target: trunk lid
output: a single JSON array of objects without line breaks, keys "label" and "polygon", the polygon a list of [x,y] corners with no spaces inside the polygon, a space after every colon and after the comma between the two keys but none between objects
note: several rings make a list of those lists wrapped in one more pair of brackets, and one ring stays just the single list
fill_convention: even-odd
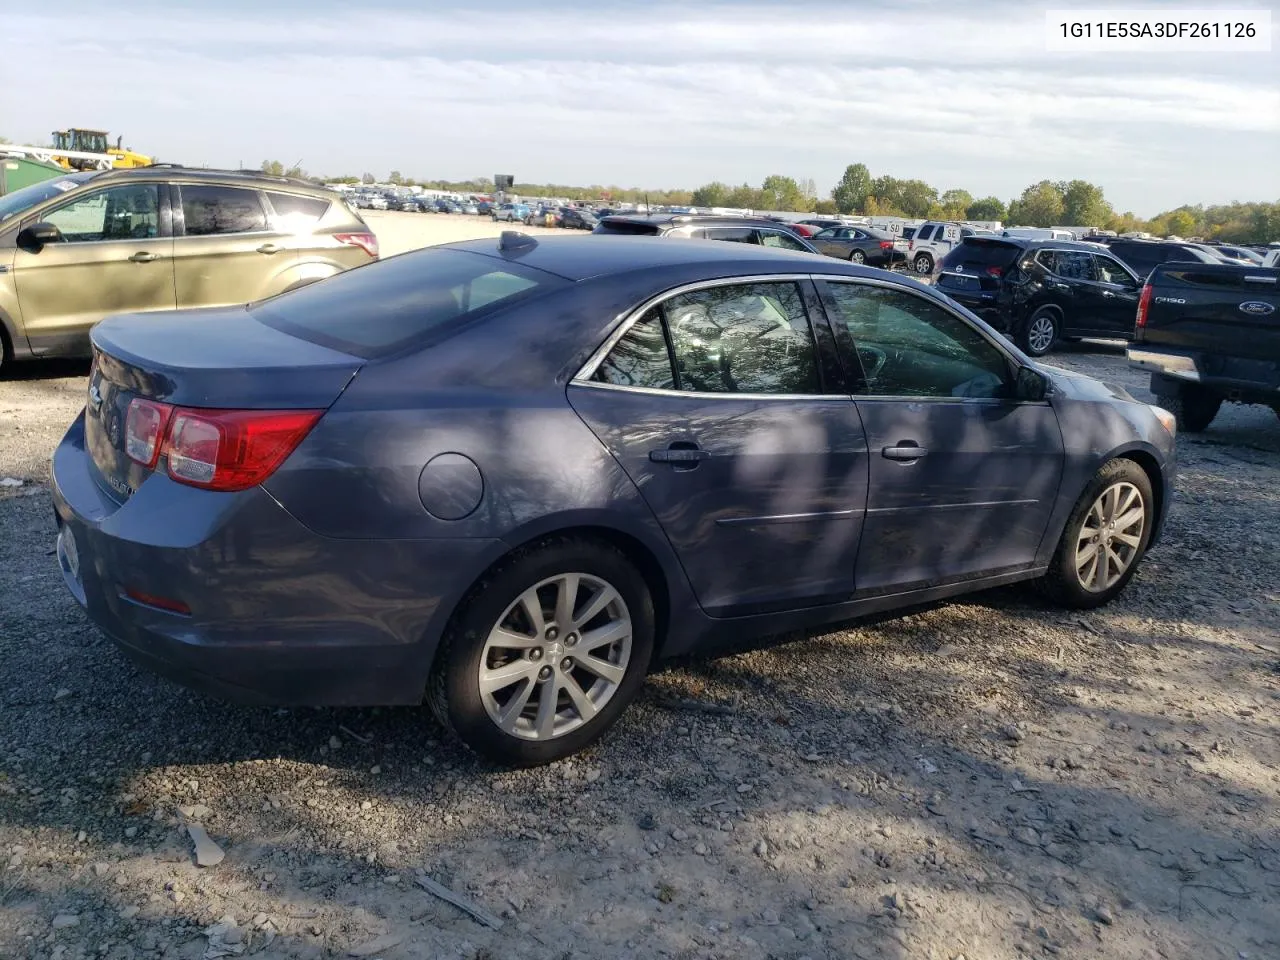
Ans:
[{"label": "trunk lid", "polygon": [[115,499],[124,502],[152,472],[126,455],[125,426],[130,403],[138,397],[186,407],[202,408],[279,410],[328,408],[366,361],[292,336],[259,323],[242,307],[111,317],[91,330],[93,357],[85,415],[86,445],[102,483]]}]

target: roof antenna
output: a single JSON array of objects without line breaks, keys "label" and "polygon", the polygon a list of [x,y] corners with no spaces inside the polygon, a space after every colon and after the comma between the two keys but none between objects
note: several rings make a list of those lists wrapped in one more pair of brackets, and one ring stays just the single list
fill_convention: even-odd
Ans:
[{"label": "roof antenna", "polygon": [[537,241],[534,237],[519,231],[511,230],[503,230],[500,236],[499,251],[512,251],[532,248],[537,245]]}]

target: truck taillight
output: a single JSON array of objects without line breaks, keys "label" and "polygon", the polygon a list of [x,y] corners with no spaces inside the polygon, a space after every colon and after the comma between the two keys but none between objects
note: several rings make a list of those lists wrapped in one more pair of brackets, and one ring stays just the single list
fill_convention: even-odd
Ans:
[{"label": "truck taillight", "polygon": [[206,489],[229,492],[243,490],[261,483],[284,462],[319,419],[323,410],[232,410],[184,408],[136,397],[131,403],[126,417],[126,452],[131,459],[153,470],[164,455],[167,472],[174,481]]},{"label": "truck taillight", "polygon": [[358,233],[343,233],[335,234],[333,238],[346,245],[358,246],[373,259],[379,259],[379,248],[376,236],[370,232],[360,232]]},{"label": "truck taillight", "polygon": [[1140,330],[1144,329],[1147,323],[1149,307],[1152,299],[1152,286],[1149,282],[1144,285],[1139,299],[1136,316],[1136,329]]}]

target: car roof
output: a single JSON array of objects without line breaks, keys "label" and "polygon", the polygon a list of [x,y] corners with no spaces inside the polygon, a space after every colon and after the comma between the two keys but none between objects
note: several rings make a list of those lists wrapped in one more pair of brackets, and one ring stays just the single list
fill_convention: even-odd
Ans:
[{"label": "car roof", "polygon": [[1104,245],[1089,241],[1073,241],[1057,239],[988,235],[973,235],[962,238],[961,244],[986,244],[999,243],[1022,248],[1028,250],[1055,249],[1078,250],[1084,252],[1098,252],[1104,249]]},{"label": "car roof", "polygon": [[271,175],[252,170],[234,170],[188,167],[177,164],[159,163],[142,167],[114,169],[98,172],[90,178],[95,185],[122,180],[174,180],[205,181],[255,186],[262,189],[287,187],[291,189],[302,189],[332,197],[335,193],[323,184],[315,181]]},{"label": "car roof", "polygon": [[878,277],[883,273],[870,268],[856,267],[841,260],[778,248],[710,240],[677,239],[649,236],[587,234],[575,237],[532,237],[520,246],[501,250],[499,240],[491,238],[453,243],[442,246],[511,260],[574,281],[665,267],[701,265],[725,270],[728,276],[751,273],[842,274],[858,277]]},{"label": "car roof", "polygon": [[776,227],[789,225],[784,222],[766,218],[716,214],[657,214],[653,215],[621,214],[607,217],[606,219],[640,224],[661,225],[692,224],[719,224]]}]

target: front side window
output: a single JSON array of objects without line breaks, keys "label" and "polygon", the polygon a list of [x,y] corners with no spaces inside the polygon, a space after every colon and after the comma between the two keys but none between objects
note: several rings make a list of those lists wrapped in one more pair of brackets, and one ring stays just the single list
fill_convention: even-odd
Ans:
[{"label": "front side window", "polygon": [[1131,287],[1135,285],[1134,279],[1118,262],[1107,256],[1094,254],[1094,260],[1098,277],[1101,282]]},{"label": "front side window", "polygon": [[90,242],[116,240],[156,238],[159,234],[159,197],[157,184],[135,184],[113,187],[81,197],[47,214],[43,220],[58,227],[67,242]]},{"label": "front side window", "polygon": [[933,225],[924,225],[918,232],[914,238],[915,240],[923,242],[930,239],[933,229]]},{"label": "front side window", "polygon": [[713,287],[675,296],[648,311],[615,346],[592,377],[598,382],[691,392],[753,394],[821,394],[815,343],[797,284],[773,282]]},{"label": "front side window", "polygon": [[839,322],[843,323],[852,339],[864,376],[863,394],[875,396],[977,398],[1005,398],[1010,371],[1004,355],[968,323],[922,297],[893,288],[831,281],[828,285]]},{"label": "front side window", "polygon": [[804,252],[808,252],[808,248],[794,237],[779,231],[760,231],[760,241],[762,246]]},{"label": "front side window", "polygon": [[266,216],[257,192],[253,190],[215,185],[181,185],[181,194],[186,236],[220,235],[262,231],[267,229]]}]

